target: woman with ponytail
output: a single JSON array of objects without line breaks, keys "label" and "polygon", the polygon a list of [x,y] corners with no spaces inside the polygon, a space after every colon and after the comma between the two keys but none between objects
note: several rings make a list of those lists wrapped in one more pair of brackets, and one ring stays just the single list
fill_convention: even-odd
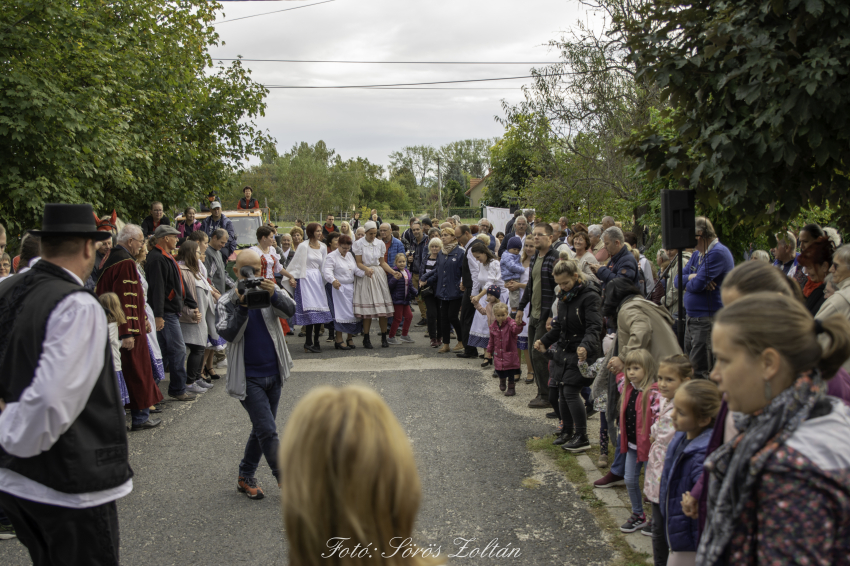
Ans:
[{"label": "woman with ponytail", "polygon": [[735,416],[737,435],[706,458],[705,467],[713,478],[709,486],[707,519],[697,554],[696,564],[846,564],[850,551],[850,410],[837,399],[828,396],[821,375],[832,376],[850,355],[850,323],[838,315],[816,322],[801,303],[789,297],[765,292],[742,297],[719,312],[711,335],[717,362],[711,375]]}]

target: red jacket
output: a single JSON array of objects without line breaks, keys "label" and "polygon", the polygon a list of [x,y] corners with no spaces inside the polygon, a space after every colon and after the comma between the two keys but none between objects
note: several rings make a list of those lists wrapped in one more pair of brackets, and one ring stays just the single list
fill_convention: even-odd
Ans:
[{"label": "red jacket", "polygon": [[518,325],[514,319],[507,318],[504,324],[501,326],[495,321],[489,326],[490,336],[486,351],[493,355],[496,370],[508,370],[521,368],[518,351],[517,340],[518,335],[522,330],[524,323]]},{"label": "red jacket", "polygon": [[[648,392],[638,391],[636,403],[637,423],[637,461],[647,462],[651,445],[650,436],[650,430],[658,415],[661,397],[658,391],[657,383],[653,383],[650,387]],[[620,450],[624,455],[628,450],[628,442],[625,430],[625,414],[630,396],[635,390],[630,381],[626,379],[624,374],[619,374],[618,381],[621,377],[625,382],[624,392],[621,397],[620,418]],[[642,411],[644,394],[649,394],[650,396],[646,411]]]}]

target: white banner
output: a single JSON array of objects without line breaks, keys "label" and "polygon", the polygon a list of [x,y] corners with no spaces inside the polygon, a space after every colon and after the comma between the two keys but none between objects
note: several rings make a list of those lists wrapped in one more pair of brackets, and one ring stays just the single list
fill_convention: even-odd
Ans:
[{"label": "white banner", "polygon": [[513,216],[513,215],[508,208],[485,207],[485,217],[493,224],[493,236],[499,232],[505,233],[505,228],[508,222]]}]

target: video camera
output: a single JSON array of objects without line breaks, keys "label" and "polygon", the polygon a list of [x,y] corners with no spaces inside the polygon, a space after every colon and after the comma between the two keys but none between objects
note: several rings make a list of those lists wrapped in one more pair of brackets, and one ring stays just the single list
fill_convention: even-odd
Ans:
[{"label": "video camera", "polygon": [[271,297],[268,292],[260,288],[263,279],[255,277],[253,268],[249,266],[242,266],[239,273],[245,278],[238,281],[237,288],[238,293],[243,296],[247,309],[261,309],[271,306]]}]

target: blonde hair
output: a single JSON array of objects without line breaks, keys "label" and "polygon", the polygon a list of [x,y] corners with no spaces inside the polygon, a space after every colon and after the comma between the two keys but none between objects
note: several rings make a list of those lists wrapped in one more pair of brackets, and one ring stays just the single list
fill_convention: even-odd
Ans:
[{"label": "blonde hair", "polygon": [[559,259],[563,261],[569,260],[570,259],[570,255],[568,250],[563,250],[559,251]]},{"label": "blonde hair", "polygon": [[[843,315],[834,315],[816,322],[802,303],[787,296],[774,293],[758,292],[741,298],[718,312],[716,324],[728,326],[727,335],[734,344],[745,349],[753,356],[759,356],[768,348],[774,348],[790,365],[795,375],[816,368],[820,370],[825,380],[831,379],[850,356],[850,323]],[[823,347],[818,339],[819,328],[829,338],[827,346]]]},{"label": "blonde hair", "polygon": [[107,321],[110,323],[125,324],[127,321],[126,317],[122,309],[119,296],[115,293],[111,292],[107,292],[98,297],[99,302],[106,312]]},{"label": "blonde hair", "polygon": [[503,312],[509,313],[509,309],[507,305],[501,301],[496,303],[492,306],[492,310],[495,315],[498,311],[505,311]]},{"label": "blonde hair", "polygon": [[350,226],[350,224],[346,221],[342,221],[340,225],[340,234],[346,234],[351,235],[352,233]]},{"label": "blonde hair", "polygon": [[765,251],[760,249],[754,251],[751,257],[751,260],[761,261],[766,262],[770,262],[770,258],[769,254]]},{"label": "blonde hair", "polygon": [[716,384],[710,380],[701,379],[685,382],[677,391],[677,395],[681,390],[687,398],[688,405],[693,412],[697,421],[707,418],[711,419],[709,426],[713,424],[721,405],[721,395]]},{"label": "blonde hair", "polygon": [[579,267],[579,263],[575,260],[562,260],[557,262],[553,270],[553,277],[566,274],[575,277],[579,282],[584,283],[586,279],[585,275]]},{"label": "blonde hair", "polygon": [[490,242],[490,238],[489,234],[485,233],[481,233],[476,236],[476,239],[489,246]]},{"label": "blonde hair", "polygon": [[[322,386],[312,390],[295,407],[284,429],[279,454],[283,519],[290,548],[289,563],[301,566],[317,566],[329,563],[321,554],[328,552],[328,541],[334,538],[349,538],[345,546],[372,545],[368,554],[357,560],[358,564],[368,565],[433,564],[432,560],[420,557],[404,558],[389,545],[390,539],[411,537],[421,498],[421,484],[410,443],[398,421],[384,401],[375,391],[363,386],[348,386],[341,388]],[[355,560],[332,559],[331,564],[351,563]]]},{"label": "blonde hair", "polygon": [[[638,388],[643,393],[642,404],[642,414],[646,415],[649,408],[648,406],[650,397],[648,389],[657,381],[658,364],[655,359],[649,351],[645,349],[636,349],[629,352],[626,356],[624,362],[625,369],[632,365],[639,365],[644,371],[644,379],[634,387]],[[649,418],[643,418],[644,430],[648,427]]]},{"label": "blonde hair", "polygon": [[456,230],[450,227],[446,227],[441,229],[441,235],[445,235],[446,234],[451,235],[451,236],[456,238]]},{"label": "blonde hair", "polygon": [[400,257],[406,260],[404,261],[407,262],[407,258],[405,254],[403,253],[397,253],[394,259],[394,265],[397,264]]},{"label": "blonde hair", "polygon": [[436,245],[438,245],[442,250],[442,241],[439,237],[434,237],[429,241],[428,245],[429,253],[430,251],[431,246]]}]

